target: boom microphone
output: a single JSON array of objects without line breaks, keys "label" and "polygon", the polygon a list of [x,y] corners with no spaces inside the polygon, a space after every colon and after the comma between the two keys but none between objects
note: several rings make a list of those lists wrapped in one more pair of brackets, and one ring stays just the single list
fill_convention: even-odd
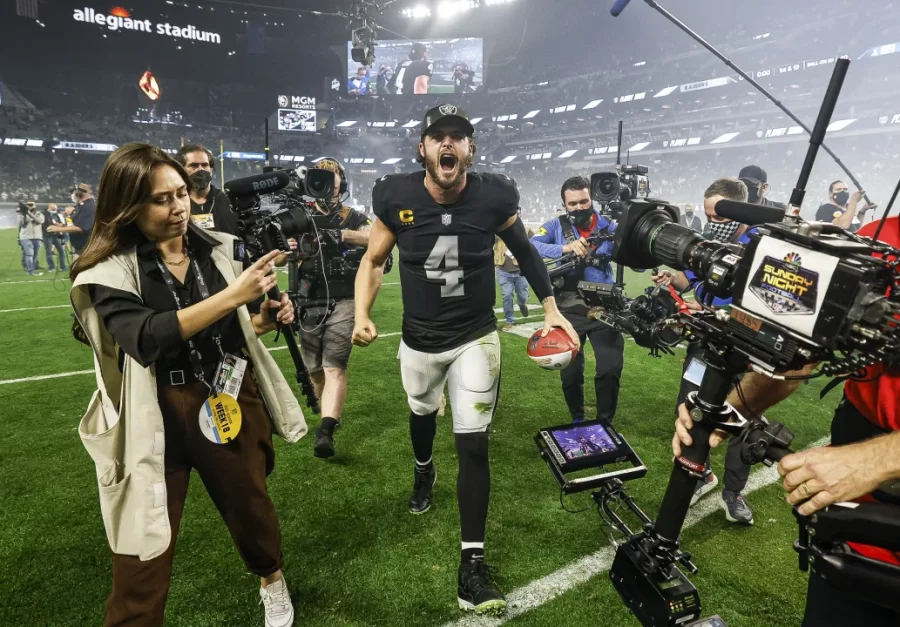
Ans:
[{"label": "boom microphone", "polygon": [[785,215],[784,210],[774,207],[770,207],[726,199],[721,199],[715,205],[715,212],[719,217],[730,219],[743,224],[752,225],[775,223],[781,222]]},{"label": "boom microphone", "polygon": [[284,188],[288,186],[290,182],[289,174],[285,171],[279,170],[233,180],[226,182],[224,186],[227,194],[238,197],[247,196],[251,196],[271,193]]},{"label": "boom microphone", "polygon": [[626,6],[629,4],[630,0],[615,0],[615,1],[610,12],[613,17],[619,16]]}]

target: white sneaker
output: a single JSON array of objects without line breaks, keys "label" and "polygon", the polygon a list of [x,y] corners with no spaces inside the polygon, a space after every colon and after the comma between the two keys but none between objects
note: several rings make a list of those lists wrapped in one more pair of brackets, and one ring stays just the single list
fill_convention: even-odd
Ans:
[{"label": "white sneaker", "polygon": [[260,588],[261,603],[263,603],[265,608],[265,623],[266,627],[290,627],[294,621],[294,611],[284,577],[265,588]]},{"label": "white sneaker", "polygon": [[714,473],[710,472],[708,477],[704,480],[699,481],[691,500],[690,506],[692,506],[698,502],[701,498],[713,490],[718,485],[719,481]]}]

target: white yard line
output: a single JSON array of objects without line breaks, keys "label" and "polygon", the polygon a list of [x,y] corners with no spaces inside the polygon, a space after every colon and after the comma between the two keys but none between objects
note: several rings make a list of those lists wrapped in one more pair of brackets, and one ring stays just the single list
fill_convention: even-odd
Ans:
[{"label": "white yard line", "polygon": [[[596,552],[579,559],[550,574],[513,591],[507,595],[508,611],[506,615],[498,618],[467,615],[459,619],[445,623],[444,627],[495,627],[537,608],[547,603],[596,576],[608,571],[612,564],[615,551],[614,547],[608,546]],[[707,496],[691,509],[685,522],[684,529],[688,529],[714,512],[721,511],[720,491]],[[748,494],[779,481],[780,477],[775,467],[761,469],[751,474],[743,494]],[[829,438],[825,437],[811,444],[810,448],[821,447],[828,443]],[[691,540],[689,535],[684,543],[689,549]]]},{"label": "white yard line", "polygon": [[0,310],[0,313],[5,313],[40,310],[49,309],[67,308],[71,309],[71,304],[66,304],[64,305],[43,306],[37,307],[17,308]]},{"label": "white yard line", "polygon": [[68,280],[68,278],[61,278],[59,279],[36,279],[32,280],[12,281],[4,281],[0,282],[0,286],[5,285],[13,285],[31,283],[38,283],[53,282],[56,280]]}]

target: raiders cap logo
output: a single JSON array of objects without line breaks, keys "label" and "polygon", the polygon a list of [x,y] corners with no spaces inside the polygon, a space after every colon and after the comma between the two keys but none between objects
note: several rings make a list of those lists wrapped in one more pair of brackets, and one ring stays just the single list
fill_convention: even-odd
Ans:
[{"label": "raiders cap logo", "polygon": [[439,107],[440,114],[445,115],[456,115],[458,110],[457,106],[451,105],[443,105]]}]

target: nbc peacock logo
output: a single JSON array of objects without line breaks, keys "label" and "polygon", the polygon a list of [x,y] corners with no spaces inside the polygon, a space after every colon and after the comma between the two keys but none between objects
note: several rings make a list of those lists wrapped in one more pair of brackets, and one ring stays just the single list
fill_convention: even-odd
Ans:
[{"label": "nbc peacock logo", "polygon": [[802,259],[798,253],[794,252],[788,252],[783,259],[784,263],[794,268],[800,268]]}]

